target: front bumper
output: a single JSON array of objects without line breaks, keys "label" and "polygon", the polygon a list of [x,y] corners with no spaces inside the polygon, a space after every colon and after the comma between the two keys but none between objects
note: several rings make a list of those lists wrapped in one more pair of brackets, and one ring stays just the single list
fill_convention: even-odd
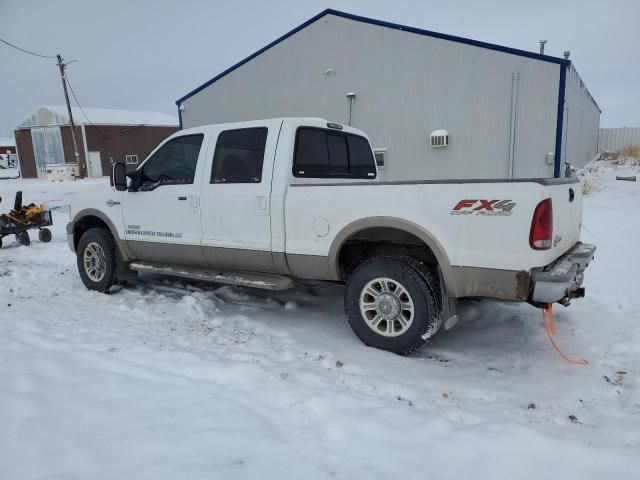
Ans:
[{"label": "front bumper", "polygon": [[584,289],[582,285],[585,270],[593,258],[596,249],[595,245],[578,242],[574,247],[548,266],[542,269],[533,271],[531,275],[532,292],[530,302],[540,304],[549,304],[557,302],[567,304],[571,299],[584,296]]}]

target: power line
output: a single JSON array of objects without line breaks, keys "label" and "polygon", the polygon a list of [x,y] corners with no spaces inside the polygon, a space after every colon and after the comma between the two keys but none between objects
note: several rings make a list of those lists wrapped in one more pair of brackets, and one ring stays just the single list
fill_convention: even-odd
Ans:
[{"label": "power line", "polygon": [[[109,138],[108,134],[106,134],[96,125],[91,121],[78,100],[77,97],[69,80],[68,74],[69,73],[65,72],[65,80],[78,107],[87,121],[98,133],[102,138],[102,142],[105,146],[110,155],[110,149]],[[87,148],[87,146],[84,147]]]},{"label": "power line", "polygon": [[77,105],[80,109],[88,123],[97,128],[91,121],[82,107],[79,101],[78,100],[74,90],[69,80],[67,71],[66,73],[65,71],[65,78],[66,80],[73,97]]},{"label": "power line", "polygon": [[0,42],[1,42],[22,52],[39,57],[44,58],[56,58],[56,56],[43,55],[38,53],[33,52],[22,48],[5,40],[1,38],[0,37]]},{"label": "power line", "polygon": [[73,88],[69,80],[68,74],[69,73],[65,72],[65,77],[70,90],[75,101],[77,105],[81,111],[83,115],[89,124],[95,128],[100,134],[104,136],[104,134],[97,125],[94,124],[90,119],[86,113],[78,100]]}]

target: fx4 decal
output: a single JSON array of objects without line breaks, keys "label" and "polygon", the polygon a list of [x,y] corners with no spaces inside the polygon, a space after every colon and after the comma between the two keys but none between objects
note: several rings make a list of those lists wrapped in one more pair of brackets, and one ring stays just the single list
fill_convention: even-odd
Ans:
[{"label": "fx4 decal", "polygon": [[517,203],[510,200],[503,200],[465,199],[459,201],[452,209],[450,212],[451,215],[473,215],[496,216],[508,216],[513,214],[513,210]]}]

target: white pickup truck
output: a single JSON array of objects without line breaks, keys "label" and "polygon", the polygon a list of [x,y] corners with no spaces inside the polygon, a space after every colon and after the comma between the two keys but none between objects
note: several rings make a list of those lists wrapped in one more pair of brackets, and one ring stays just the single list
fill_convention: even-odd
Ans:
[{"label": "white pickup truck", "polygon": [[558,301],[566,306],[572,298],[584,296],[583,274],[594,254],[595,246],[579,243],[583,195],[575,179],[380,181],[372,149],[366,135],[359,130],[316,118],[280,118],[259,121],[203,126],[177,132],[156,148],[136,170],[127,174],[123,163],[113,165],[113,186],[78,197],[71,207],[71,220],[67,227],[69,245],[76,254],[80,275],[87,288],[105,292],[141,272],[153,272],[215,282],[275,290],[292,288],[294,279],[311,279],[345,283],[345,312],[353,331],[365,344],[405,355],[425,344],[444,322],[445,329],[456,322],[455,301],[466,296],[527,302],[539,308]]}]

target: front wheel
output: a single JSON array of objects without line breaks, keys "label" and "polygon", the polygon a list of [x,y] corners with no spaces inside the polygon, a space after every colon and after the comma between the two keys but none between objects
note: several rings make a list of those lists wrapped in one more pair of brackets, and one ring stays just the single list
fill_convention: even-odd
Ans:
[{"label": "front wheel", "polygon": [[76,251],[78,268],[81,279],[87,289],[103,292],[108,292],[112,286],[116,283],[117,275],[115,247],[113,241],[109,232],[101,228],[93,228],[86,231],[81,237]]},{"label": "front wheel", "polygon": [[404,355],[411,353],[424,345],[437,331],[441,322],[441,310],[436,278],[428,269],[414,259],[403,257],[375,257],[365,261],[357,267],[348,280],[345,295],[345,312],[353,331],[366,345]]},{"label": "front wheel", "polygon": [[23,231],[16,234],[16,235],[19,245],[25,246],[29,246],[31,242],[30,237],[27,231]]}]

